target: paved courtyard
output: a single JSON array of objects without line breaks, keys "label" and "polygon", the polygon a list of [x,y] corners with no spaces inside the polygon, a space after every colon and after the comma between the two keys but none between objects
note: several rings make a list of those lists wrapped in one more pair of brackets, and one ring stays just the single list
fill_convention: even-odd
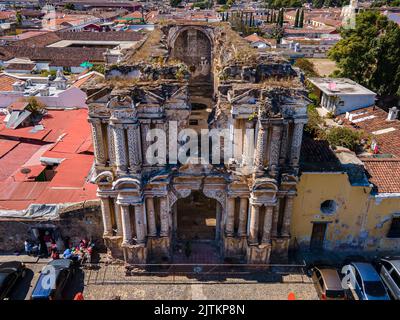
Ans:
[{"label": "paved courtyard", "polygon": [[[229,273],[214,275],[208,273],[185,275],[158,273],[126,276],[124,265],[110,265],[100,264],[100,268],[92,270],[79,270],[64,291],[64,299],[72,299],[77,292],[83,292],[85,299],[96,299],[100,300],[107,299],[135,300],[142,299],[194,299],[198,300],[209,299],[221,300],[226,299],[240,300],[253,299],[263,299],[286,300],[289,293],[293,292],[297,299],[306,300],[318,299],[311,279],[301,273],[273,272],[261,272],[256,273],[241,271],[236,274]],[[0,261],[20,260],[24,262],[28,269],[27,275],[20,283],[10,299],[29,299],[30,295],[42,269],[49,260],[30,257],[23,255],[19,256],[0,256]]]}]

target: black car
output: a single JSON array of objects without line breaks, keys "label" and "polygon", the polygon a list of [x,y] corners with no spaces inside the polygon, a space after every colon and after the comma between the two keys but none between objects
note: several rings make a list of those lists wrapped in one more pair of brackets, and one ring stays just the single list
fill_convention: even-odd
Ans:
[{"label": "black car", "polygon": [[0,263],[0,301],[8,297],[18,280],[24,277],[26,272],[25,270],[25,266],[22,262],[15,261]]},{"label": "black car", "polygon": [[31,298],[33,300],[57,300],[62,298],[62,293],[67,283],[72,276],[74,272],[73,265],[72,261],[68,259],[58,259],[49,262],[43,269],[39,278],[32,293]]}]

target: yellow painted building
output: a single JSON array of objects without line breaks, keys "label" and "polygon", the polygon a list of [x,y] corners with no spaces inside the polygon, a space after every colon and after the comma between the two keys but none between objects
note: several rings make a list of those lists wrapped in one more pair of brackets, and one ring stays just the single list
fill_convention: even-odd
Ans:
[{"label": "yellow painted building", "polygon": [[335,169],[325,170],[326,162],[320,162],[321,170],[315,169],[315,164],[312,170],[306,168],[302,171],[297,188],[297,195],[295,199],[291,227],[292,245],[298,245],[303,248],[321,248],[329,250],[337,250],[395,252],[400,250],[400,161],[396,159],[359,159],[348,151],[345,157],[341,154],[336,154],[338,161]]}]

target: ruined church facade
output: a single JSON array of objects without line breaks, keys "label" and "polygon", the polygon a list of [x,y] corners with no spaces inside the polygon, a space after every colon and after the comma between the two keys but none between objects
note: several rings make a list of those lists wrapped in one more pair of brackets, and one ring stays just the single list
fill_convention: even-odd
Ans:
[{"label": "ruined church facade", "polygon": [[[225,24],[183,24],[171,23],[158,28],[133,50],[128,52],[121,63],[108,66],[105,83],[97,83],[88,89],[89,121],[92,127],[95,156],[96,183],[101,204],[105,242],[110,254],[129,263],[174,262],[174,246],[179,241],[210,241],[217,247],[221,260],[231,258],[241,262],[267,264],[274,258],[286,258],[289,246],[291,217],[298,178],[299,159],[304,125],[307,121],[305,91],[298,76],[289,63],[277,56],[269,55],[261,57]],[[249,145],[254,145],[254,153],[249,157],[242,152],[233,152],[229,161],[221,164],[203,163],[181,163],[170,159],[169,147],[178,137],[173,132],[188,128],[198,133],[203,129],[253,130],[254,136],[235,136],[234,144],[242,151]],[[153,128],[166,131],[166,163],[150,163],[147,154],[152,141],[148,134]],[[177,124],[175,129],[170,127],[172,122]]]}]

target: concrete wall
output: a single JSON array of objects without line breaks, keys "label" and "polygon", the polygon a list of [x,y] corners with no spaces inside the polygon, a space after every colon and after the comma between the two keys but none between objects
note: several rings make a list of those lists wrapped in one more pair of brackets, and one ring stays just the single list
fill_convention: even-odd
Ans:
[{"label": "concrete wall", "polygon": [[[87,108],[86,102],[87,96],[83,91],[75,87],[71,87],[56,96],[36,96],[37,99],[44,103],[47,107],[70,108],[74,107],[79,108]],[[15,92],[4,92],[0,94],[0,108],[6,108],[11,104],[23,98],[29,98],[28,96],[24,96],[23,93]]]},{"label": "concrete wall", "polygon": [[[392,215],[400,212],[400,198],[387,198],[380,200],[370,194],[371,188],[367,187],[354,186],[350,184],[346,173],[302,173],[298,186],[298,194],[295,199],[291,227],[292,242],[296,239],[301,247],[308,248],[312,232],[313,222],[328,222],[324,243],[324,249],[335,250],[342,250],[395,251],[400,249],[400,239],[391,239],[386,237],[391,224]],[[321,203],[326,200],[334,200],[338,206],[334,214],[323,214],[320,209]]]},{"label": "concrete wall", "polygon": [[[342,114],[355,110],[373,105],[375,102],[375,95],[373,94],[369,95],[365,94],[361,95],[337,95],[336,99],[323,93],[321,100],[321,106],[325,108],[329,111],[335,112],[335,115]],[[343,101],[343,105],[340,104],[340,101]]]}]

